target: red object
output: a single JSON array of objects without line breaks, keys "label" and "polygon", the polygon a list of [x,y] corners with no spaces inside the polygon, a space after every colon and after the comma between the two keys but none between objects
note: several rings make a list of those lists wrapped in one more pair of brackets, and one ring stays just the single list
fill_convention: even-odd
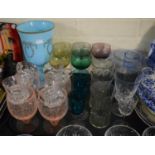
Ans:
[{"label": "red object", "polygon": [[23,55],[22,48],[20,40],[20,38],[16,29],[16,24],[10,23],[0,23],[0,40],[2,47],[2,51],[0,51],[0,54],[7,54],[9,52],[13,52],[13,60],[17,62],[23,61]]}]

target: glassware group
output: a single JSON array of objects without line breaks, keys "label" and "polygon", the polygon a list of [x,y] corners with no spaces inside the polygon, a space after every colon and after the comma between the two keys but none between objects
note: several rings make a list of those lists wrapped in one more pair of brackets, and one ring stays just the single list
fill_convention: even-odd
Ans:
[{"label": "glassware group", "polygon": [[[147,77],[142,73],[143,61],[141,55],[135,50],[129,50],[123,49],[112,51],[110,44],[99,42],[92,44],[85,42],[75,42],[72,44],[68,42],[58,42],[52,45],[52,41],[54,24],[52,22],[44,21],[31,21],[21,24],[17,27],[22,43],[24,54],[26,61],[17,63],[16,74],[3,80],[3,85],[7,94],[7,106],[9,111],[12,116],[26,124],[30,123],[30,122],[37,112],[38,109],[42,117],[50,122],[53,127],[57,126],[62,118],[63,119],[69,110],[74,116],[79,116],[81,120],[86,118],[82,116],[89,116],[89,123],[96,128],[106,128],[110,123],[113,103],[113,97],[118,102],[116,107],[121,116],[129,116],[135,108],[138,100],[135,96],[138,88],[138,93],[145,93],[145,91],[140,92],[140,88],[146,86],[144,84],[144,80],[141,82],[142,77]],[[91,133],[79,126],[67,126],[58,133],[58,135],[68,134],[70,135],[75,134],[80,134],[85,130],[86,135],[91,135]],[[132,129],[121,126],[126,133],[130,134],[128,131]],[[48,62],[49,68],[44,70],[44,65]],[[69,133],[76,129],[80,131],[77,133]],[[114,134],[109,131],[105,134]],[[132,131],[133,134],[138,134]]]}]

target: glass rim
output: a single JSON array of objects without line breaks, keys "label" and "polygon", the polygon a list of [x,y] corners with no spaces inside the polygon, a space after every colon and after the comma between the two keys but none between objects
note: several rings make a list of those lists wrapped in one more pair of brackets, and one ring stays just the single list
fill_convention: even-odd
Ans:
[{"label": "glass rim", "polygon": [[[138,135],[136,136],[140,136],[139,132],[137,131],[133,128],[127,125],[114,125],[110,127],[106,130],[104,135],[107,136],[108,136],[109,132],[113,129],[116,128],[121,128],[122,127],[128,129],[132,131],[137,135],[134,136]],[[117,136],[117,135],[116,134],[116,136]]]},{"label": "glass rim", "polygon": [[[92,44],[92,50],[91,48],[92,54],[95,58],[106,59],[109,58],[112,53],[111,49],[111,45],[108,43],[101,42],[97,42]],[[101,52],[103,50],[104,51],[105,49],[105,47],[107,52],[108,50],[108,56],[106,58],[104,57],[96,57],[94,51],[94,50],[99,49],[101,49]],[[103,47],[100,48],[96,47],[99,45]],[[107,46],[108,46],[108,47],[107,48]],[[103,53],[104,53],[105,52],[103,52]]]},{"label": "glass rim", "polygon": [[[116,83],[116,81],[119,81],[122,83],[125,83],[131,85],[139,85],[141,83],[138,78],[138,77],[134,80],[136,81],[131,82],[123,80],[119,79],[121,78],[116,78],[116,75],[114,75],[114,78],[115,82],[113,83]],[[138,76],[139,76],[139,75],[138,74]],[[118,83],[119,82],[117,82],[117,83]]]},{"label": "glass rim", "polygon": [[34,64],[30,62],[24,61],[20,62],[18,62],[16,66],[16,70],[18,73],[20,66],[19,68],[20,63],[22,65],[22,69],[26,67],[24,66],[29,66],[28,70],[30,68],[34,68],[37,72],[37,66]]},{"label": "glass rim", "polygon": [[66,44],[70,46],[71,48],[71,43],[68,41],[62,41],[58,42],[54,42],[53,46],[58,45],[66,45]]},{"label": "glass rim", "polygon": [[[121,48],[123,49],[116,49],[112,51],[112,57],[114,57],[118,59],[119,60],[123,60],[123,58],[119,56],[120,54],[121,53],[130,52],[131,53],[135,53],[138,57],[139,58],[141,59],[143,57],[139,54],[141,53],[138,53],[138,50],[134,49],[125,49]],[[130,61],[131,60],[126,60],[126,62],[132,62],[132,60]],[[119,55],[117,55],[118,53]]]},{"label": "glass rim", "polygon": [[[92,47],[90,43],[88,42],[84,42],[80,41],[82,42],[78,41],[80,42],[73,42],[72,44],[72,48],[71,49],[73,50],[76,44],[77,45],[82,45],[80,44],[84,45],[88,45],[89,46],[89,50],[91,50]],[[81,47],[80,46],[80,48],[81,48]],[[82,46],[82,48],[83,48],[83,47]]]},{"label": "glass rim", "polygon": [[61,136],[60,133],[64,130],[71,127],[79,127],[85,130],[89,135],[89,136],[93,136],[90,130],[88,129],[84,126],[76,124],[72,124],[65,126],[58,131],[56,135],[57,136]]},{"label": "glass rim", "polygon": [[142,134],[142,136],[149,136],[146,134],[149,130],[154,129],[155,132],[155,126],[150,126],[146,128],[145,128]]},{"label": "glass rim", "polygon": [[[45,20],[29,20],[31,21],[27,21],[20,24],[18,24],[16,28],[18,32],[28,34],[37,34],[47,32],[53,30],[55,26],[53,22]],[[35,23],[39,22],[43,23],[43,22],[51,24],[51,28],[45,29],[47,30],[37,31],[31,32],[24,30],[26,31],[22,30],[21,30],[20,26],[30,23],[32,22]]]},{"label": "glass rim", "polygon": [[72,45],[71,43],[66,41],[67,42],[63,41],[61,42],[55,42],[53,45],[53,51],[52,55],[56,52],[54,51],[59,51],[57,50],[62,51],[64,52],[64,49],[66,51],[67,49],[67,52],[71,53]]},{"label": "glass rim", "polygon": [[104,45],[102,44],[106,45],[108,45],[112,46],[108,43],[104,42],[96,42],[92,44],[92,47],[97,44]]}]

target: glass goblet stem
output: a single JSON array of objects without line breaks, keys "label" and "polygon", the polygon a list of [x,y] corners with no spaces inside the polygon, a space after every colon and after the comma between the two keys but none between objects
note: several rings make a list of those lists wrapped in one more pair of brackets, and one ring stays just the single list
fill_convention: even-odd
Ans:
[{"label": "glass goblet stem", "polygon": [[21,121],[25,124],[29,124],[31,121],[31,119],[27,119],[29,120],[23,120]]},{"label": "glass goblet stem", "polygon": [[37,66],[37,68],[39,72],[40,86],[41,84],[40,88],[43,84],[44,86],[45,78],[44,71],[43,70],[43,66]]},{"label": "glass goblet stem", "polygon": [[50,120],[51,125],[55,127],[59,124],[59,120],[54,120],[56,121]]}]

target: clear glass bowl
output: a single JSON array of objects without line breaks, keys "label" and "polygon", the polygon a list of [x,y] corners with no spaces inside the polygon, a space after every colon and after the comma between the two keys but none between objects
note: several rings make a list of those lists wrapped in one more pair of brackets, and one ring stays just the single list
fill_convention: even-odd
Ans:
[{"label": "clear glass bowl", "polygon": [[56,135],[57,136],[92,136],[92,134],[86,127],[79,125],[69,125],[67,126],[66,126],[59,131]]},{"label": "clear glass bowl", "polygon": [[134,129],[128,126],[124,125],[115,125],[111,127],[106,130],[105,135],[106,136],[139,136],[140,134]]}]

